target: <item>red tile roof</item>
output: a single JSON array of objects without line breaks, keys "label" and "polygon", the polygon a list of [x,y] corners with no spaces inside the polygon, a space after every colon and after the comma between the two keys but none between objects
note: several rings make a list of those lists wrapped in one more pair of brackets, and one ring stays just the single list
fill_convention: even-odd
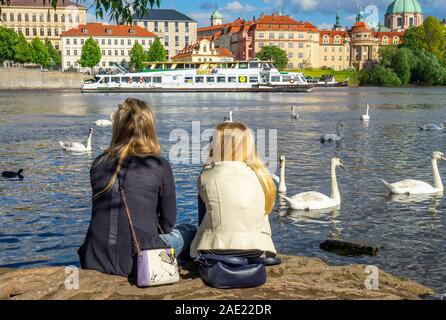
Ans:
[{"label": "red tile roof", "polygon": [[[14,7],[12,6],[29,7],[51,7],[51,2],[50,0],[46,0],[45,4],[44,5],[43,0],[10,0],[10,5],[8,6]],[[57,7],[72,7],[85,8],[86,10],[86,7],[82,6],[78,4],[77,5],[75,1],[63,0],[65,1],[59,0],[57,4]]]},{"label": "red tile roof", "polygon": [[309,22],[299,22],[288,16],[274,15],[264,15],[258,20],[253,23],[253,27],[251,29],[258,31],[311,31],[316,32],[318,28]]},{"label": "red tile roof", "polygon": [[358,21],[360,22],[356,22],[352,27],[352,32],[356,32],[371,31],[370,27],[364,22],[362,21]]},{"label": "red tile roof", "polygon": [[[75,28],[65,31],[61,36],[85,36],[118,37],[152,37],[156,39],[157,35],[139,26],[115,25],[107,25],[100,23],[90,23],[86,24],[82,24]],[[107,30],[111,30],[111,33],[107,33]],[[130,33],[132,29],[135,33]],[[83,33],[86,28],[87,32]]]},{"label": "red tile roof", "polygon": [[[320,37],[319,36],[320,44],[321,45],[344,45],[345,43],[345,39],[350,38],[350,34],[346,31],[330,30],[321,30],[319,31]],[[340,36],[341,40],[341,42],[337,44],[333,43],[336,36]],[[329,36],[329,43],[324,43],[324,36]]]}]

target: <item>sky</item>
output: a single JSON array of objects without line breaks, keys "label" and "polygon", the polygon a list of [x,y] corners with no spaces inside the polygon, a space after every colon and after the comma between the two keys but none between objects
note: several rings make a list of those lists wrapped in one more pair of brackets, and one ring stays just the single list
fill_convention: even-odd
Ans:
[{"label": "sky", "polygon": [[[350,26],[354,24],[355,17],[358,10],[358,6],[362,6],[364,9],[371,5],[378,7],[378,15],[380,22],[383,22],[385,13],[388,6],[393,0],[161,0],[161,8],[170,9],[175,9],[189,16],[198,22],[199,27],[210,25],[210,15],[216,5],[223,16],[225,22],[230,22],[239,17],[246,19],[251,19],[255,16],[257,17],[262,13],[269,14],[280,9],[284,15],[290,15],[295,19],[299,21],[308,21],[322,29],[330,29],[335,21],[337,3],[339,3],[342,19],[343,26]],[[425,16],[433,15],[441,20],[446,17],[446,0],[419,0]],[[88,17],[89,21],[95,21],[94,10],[90,9]]]}]

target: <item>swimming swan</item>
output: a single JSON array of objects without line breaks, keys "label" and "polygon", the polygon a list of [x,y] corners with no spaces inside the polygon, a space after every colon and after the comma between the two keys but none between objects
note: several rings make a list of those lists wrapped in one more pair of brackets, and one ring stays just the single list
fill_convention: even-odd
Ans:
[{"label": "swimming swan", "polygon": [[367,105],[366,110],[366,114],[361,116],[361,121],[368,121],[370,120],[369,111],[370,107],[371,106]]},{"label": "swimming swan", "polygon": [[414,180],[409,179],[390,184],[383,180],[381,180],[389,190],[393,194],[407,194],[411,195],[440,193],[443,192],[443,186],[441,178],[438,169],[437,160],[446,160],[443,153],[439,151],[434,151],[431,159],[434,179],[434,187],[422,181]]},{"label": "swimming swan", "polygon": [[333,157],[331,160],[331,193],[330,197],[318,192],[311,191],[298,194],[290,198],[283,195],[278,195],[286,201],[288,206],[292,209],[301,211],[320,210],[332,208],[339,206],[341,202],[341,199],[338,187],[336,175],[336,169],[338,166],[344,169],[342,162],[339,158]]},{"label": "swimming swan", "polygon": [[106,126],[111,126],[113,123],[113,119],[114,113],[111,113],[110,116],[110,120],[102,119],[98,120],[95,122],[93,123],[97,126],[105,127]]},{"label": "swimming swan", "polygon": [[341,128],[343,128],[343,124],[340,122],[338,122],[337,125],[337,134],[327,134],[323,135],[320,137],[321,143],[330,142],[337,142],[341,141],[344,137],[341,131]]},{"label": "swimming swan", "polygon": [[92,145],[91,147],[93,129],[91,128],[90,127],[87,142],[87,146],[85,146],[81,143],[77,142],[65,142],[59,141],[61,147],[67,151],[81,152],[85,152],[93,150],[92,149]]},{"label": "swimming swan", "polygon": [[295,113],[295,107],[293,107],[295,106],[291,107],[292,112],[291,117],[291,119],[297,119],[301,116],[299,114]]},{"label": "swimming swan", "polygon": [[444,124],[444,122],[442,122],[439,126],[435,124],[425,124],[421,126],[419,126],[420,130],[425,131],[438,131],[443,130],[445,129]]},{"label": "swimming swan", "polygon": [[274,174],[271,174],[272,179],[278,184],[278,189],[277,189],[279,193],[286,193],[287,189],[286,190],[285,175],[285,156],[281,155],[283,156],[280,156],[280,177]]}]

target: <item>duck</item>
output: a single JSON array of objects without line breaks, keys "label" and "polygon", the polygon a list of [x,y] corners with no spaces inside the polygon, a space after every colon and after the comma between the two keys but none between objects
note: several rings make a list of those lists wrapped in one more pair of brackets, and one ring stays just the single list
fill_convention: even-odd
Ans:
[{"label": "duck", "polygon": [[295,107],[293,107],[295,106],[291,107],[292,112],[291,117],[291,119],[297,119],[301,116],[299,114],[295,113]]},{"label": "duck", "polygon": [[105,119],[101,119],[94,122],[95,125],[103,127],[110,126],[113,124],[113,119],[114,113],[111,113],[110,116],[110,120]]},{"label": "duck", "polygon": [[8,171],[4,171],[2,172],[2,176],[3,178],[12,179],[18,178],[19,180],[23,180],[24,178],[23,171],[24,171],[23,169],[19,169],[18,172]]},{"label": "duck", "polygon": [[89,128],[89,131],[87,140],[87,144],[86,146],[81,143],[77,142],[67,142],[59,141],[61,147],[67,151],[80,152],[87,152],[92,150],[92,140],[93,128]]},{"label": "duck", "polygon": [[344,137],[341,131],[341,128],[343,128],[343,124],[340,122],[338,122],[337,125],[337,133],[335,134],[326,134],[321,136],[320,139],[321,143],[332,142],[337,142],[341,141]]},{"label": "duck", "polygon": [[418,126],[420,130],[425,131],[440,131],[445,129],[444,122],[442,122],[439,126],[435,124],[426,124],[419,126]]},{"label": "duck", "polygon": [[229,117],[224,117],[224,122],[233,122],[233,111],[230,111],[229,113]]},{"label": "duck", "polygon": [[370,120],[369,111],[370,107],[368,104],[366,107],[366,114],[361,116],[360,120],[363,121],[368,121]]},{"label": "duck", "polygon": [[331,195],[329,196],[323,194],[318,192],[311,191],[298,194],[292,197],[288,197],[282,194],[279,194],[286,202],[289,208],[293,210],[299,211],[303,211],[322,210],[339,207],[341,203],[341,199],[336,176],[336,168],[338,167],[345,168],[340,158],[334,156],[331,160]]},{"label": "duck", "polygon": [[443,193],[443,184],[439,173],[437,160],[446,160],[446,158],[441,151],[434,151],[432,155],[431,161],[434,179],[434,186],[422,181],[408,179],[393,183],[389,183],[382,179],[381,180],[386,187],[387,187],[391,194],[400,194],[415,195],[426,194]]}]

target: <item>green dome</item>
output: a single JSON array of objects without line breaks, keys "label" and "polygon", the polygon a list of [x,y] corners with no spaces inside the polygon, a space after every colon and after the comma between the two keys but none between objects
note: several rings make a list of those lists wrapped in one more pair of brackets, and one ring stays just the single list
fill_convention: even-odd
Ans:
[{"label": "green dome", "polygon": [[212,14],[211,17],[213,19],[222,19],[222,14],[216,9],[215,9]]},{"label": "green dome", "polygon": [[416,0],[394,0],[389,6],[387,10],[387,14],[392,14],[411,13],[422,13],[422,10],[420,5],[418,1]]}]

